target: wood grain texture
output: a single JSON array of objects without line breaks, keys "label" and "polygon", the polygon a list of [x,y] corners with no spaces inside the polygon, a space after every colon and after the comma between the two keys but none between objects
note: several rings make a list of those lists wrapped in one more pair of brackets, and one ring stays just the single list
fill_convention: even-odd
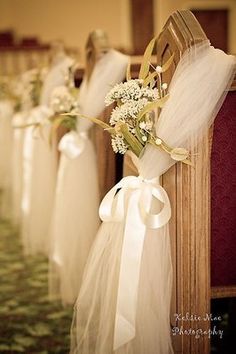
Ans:
[{"label": "wood grain texture", "polygon": [[[184,316],[188,313],[199,316],[203,318],[206,313],[210,313],[210,269],[209,242],[210,238],[209,191],[209,172],[210,148],[210,140],[207,135],[193,150],[199,153],[193,158],[194,168],[178,163],[162,176],[162,183],[170,198],[172,209],[172,217],[170,223],[170,230],[174,277],[173,291],[171,309],[171,324],[186,329],[194,329],[201,328],[208,331],[210,325],[209,321],[175,321],[175,314],[180,314]],[[174,52],[174,61],[171,68],[163,76],[163,81],[169,83],[181,56],[187,48],[206,39],[205,34],[196,19],[190,11],[177,11],[171,15],[158,38],[157,43],[157,64],[162,65]],[[198,339],[190,335],[173,336],[173,342],[175,353],[188,354],[209,354],[209,340],[206,335]],[[137,174],[136,170],[126,157],[124,169],[125,174]],[[191,142],[192,147],[197,142]]]},{"label": "wood grain texture", "polygon": [[[97,156],[99,182],[100,198],[102,199],[105,195],[114,185],[116,181],[116,157],[111,146],[111,139],[110,134],[99,127],[94,125],[92,129],[92,139],[94,143]],[[105,108],[99,118],[108,123],[111,113],[111,112],[114,107],[112,105]]]},{"label": "wood grain texture", "polygon": [[[203,317],[210,312],[210,269],[209,246],[210,234],[209,223],[210,219],[209,212],[209,140],[207,135],[197,146],[196,150],[192,149],[196,142],[191,141],[192,151],[198,154],[193,158],[194,168],[179,163],[172,167],[163,177],[163,185],[169,195],[173,212],[170,227],[174,276],[174,281],[172,301],[172,317],[171,321],[173,326],[183,327],[183,329],[194,329],[201,328],[208,331],[210,325],[209,321],[176,321],[172,318],[175,313],[186,315],[187,313]],[[189,47],[206,39],[204,32],[190,11],[177,11],[170,17],[157,41],[157,61],[160,65],[168,59],[173,52],[175,56],[172,68],[162,77],[165,82],[170,82],[181,55]],[[173,338],[175,353],[209,354],[209,340],[206,335],[198,339],[193,336],[184,335]]]}]

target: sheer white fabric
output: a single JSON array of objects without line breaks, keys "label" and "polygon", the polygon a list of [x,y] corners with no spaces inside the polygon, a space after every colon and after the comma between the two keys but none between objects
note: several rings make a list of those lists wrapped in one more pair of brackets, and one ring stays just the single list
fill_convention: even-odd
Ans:
[{"label": "sheer white fabric", "polygon": [[[170,332],[170,306],[172,279],[172,272],[170,248],[168,224],[156,230],[146,228],[141,264],[135,320],[135,336],[124,344],[114,350],[116,307],[118,296],[119,276],[125,226],[129,217],[125,212],[124,222],[103,222],[99,230],[88,260],[85,270],[82,284],[75,308],[71,334],[71,353],[86,354],[108,354],[112,353],[121,354],[168,354],[173,353]],[[181,59],[171,83],[169,100],[160,115],[156,125],[157,135],[165,140],[172,147],[187,146],[188,139],[196,134],[200,136],[201,132],[208,128],[213,121],[232,78],[235,65],[235,59],[211,47],[208,41],[187,51]],[[140,173],[147,183],[151,178],[159,176],[175,163],[169,159],[168,155],[149,145],[140,159],[134,159]],[[134,191],[130,190],[126,195],[126,209]],[[130,276],[131,287],[133,280]],[[131,269],[127,269],[128,275]]]},{"label": "sheer white fabric", "polygon": [[11,184],[12,172],[11,165],[12,143],[12,131],[11,124],[13,113],[13,106],[11,102],[7,100],[2,100],[0,103],[0,140],[1,144],[0,153],[0,190],[1,194],[0,209],[0,217],[7,218],[11,217]]},{"label": "sheer white fabric", "polygon": [[[99,198],[98,177],[96,155],[94,147],[89,137],[89,129],[93,126],[91,122],[85,119],[79,119],[77,125],[77,131],[66,134],[61,140],[59,147],[61,153],[52,225],[49,280],[49,289],[51,298],[60,297],[63,303],[73,303],[77,297],[84,267],[93,240],[99,226],[99,218],[98,214]],[[115,83],[119,82],[124,78],[128,61],[127,57],[116,51],[110,50],[96,63],[89,82],[84,78],[79,93],[79,101],[81,113],[88,116],[97,117],[102,112],[105,107],[104,100],[106,94]]]},{"label": "sheer white fabric", "polygon": [[[190,138],[201,138],[213,122],[221,106],[231,84],[233,75],[235,71],[234,56],[225,56],[225,53],[209,45],[208,40],[201,45],[197,45],[183,55],[172,80],[169,90],[171,98],[164,107],[158,120],[156,127],[157,134],[168,144],[173,147],[184,147],[189,149]],[[162,174],[174,164],[174,160],[167,161],[166,155],[159,151],[148,146],[149,151],[153,150],[155,157],[158,161],[157,166],[149,166],[148,174],[152,177]],[[153,158],[150,153],[144,154],[140,168],[140,174],[143,175],[143,168],[147,172],[146,159]],[[195,111],[192,107],[196,107]]]},{"label": "sheer white fabric", "polygon": [[[49,228],[56,176],[56,151],[49,143],[49,138],[50,126],[49,123],[42,126],[41,133],[32,127],[26,129],[24,137],[23,154],[23,184],[22,209],[23,214],[22,227],[22,237],[25,254],[34,254],[40,252],[47,254],[49,245]],[[47,118],[49,114],[47,110],[42,111],[42,107],[37,107],[31,111],[29,119],[33,118],[34,114],[41,119]]]},{"label": "sheer white fabric", "polygon": [[25,130],[23,129],[13,128],[16,126],[25,125],[27,118],[27,111],[23,112],[19,112],[14,114],[12,121],[13,137],[12,160],[12,219],[13,223],[17,226],[21,226],[21,219],[22,211],[21,213],[22,203],[22,196],[23,174],[23,144],[24,140]]},{"label": "sheer white fabric", "polygon": [[51,95],[54,89],[55,88],[64,84],[65,80],[65,79],[68,75],[68,69],[73,63],[73,59],[72,59],[64,54],[62,53],[58,53],[60,54],[56,55],[51,64],[51,66],[45,78],[45,80],[42,88],[40,101],[40,105],[49,106],[50,106],[50,101]]},{"label": "sheer white fabric", "polygon": [[56,87],[64,84],[68,71],[69,66],[73,63],[70,58],[63,56],[53,63],[49,70],[44,82],[41,95],[40,105],[31,110],[28,117],[28,122],[41,122],[45,121],[40,132],[32,128],[28,128],[25,134],[23,152],[24,167],[22,205],[22,236],[25,254],[33,254],[41,252],[48,255],[49,243],[49,228],[55,191],[57,156],[55,146],[50,147],[49,140],[50,125],[45,120],[49,117],[51,112],[48,107],[52,91]]}]

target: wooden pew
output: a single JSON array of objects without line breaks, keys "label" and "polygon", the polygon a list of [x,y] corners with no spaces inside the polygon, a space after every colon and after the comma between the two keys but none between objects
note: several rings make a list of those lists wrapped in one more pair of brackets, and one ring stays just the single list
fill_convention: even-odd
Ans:
[{"label": "wooden pew", "polygon": [[[210,155],[213,129],[212,127],[196,150],[198,154],[194,158],[194,168],[178,163],[162,176],[162,183],[170,198],[172,209],[172,217],[170,223],[170,229],[174,275],[174,279],[171,312],[171,325],[181,327],[185,329],[196,329],[209,330],[211,325],[210,321],[175,321],[175,314],[194,314],[203,318],[206,314],[210,314],[211,289],[210,276],[210,253],[211,249],[210,228],[211,217],[210,212],[210,203],[211,199],[210,190]],[[189,10],[183,10],[172,13],[157,40],[157,64],[162,65],[174,52],[174,62],[170,70],[163,75],[163,81],[169,83],[181,56],[187,48],[206,39],[206,36],[197,20]],[[206,334],[197,339],[192,335],[173,336],[173,343],[176,354],[206,354],[210,352],[210,340]],[[130,159],[126,157],[124,163],[124,175],[138,174]],[[213,296],[217,290],[212,289]],[[235,288],[231,292],[235,296]],[[234,81],[231,90],[235,87]]]},{"label": "wooden pew", "polygon": [[[194,168],[179,163],[175,165],[163,176],[162,183],[170,198],[172,207],[172,217],[170,223],[170,229],[174,275],[171,325],[186,328],[201,328],[208,331],[210,325],[210,321],[175,321],[174,314],[194,314],[203,317],[206,313],[210,313],[210,266],[209,251],[210,233],[209,224],[210,220],[209,209],[209,169],[207,168],[210,157],[210,148],[209,137],[206,136],[200,146],[197,147],[198,155],[194,162]],[[190,11],[177,11],[171,15],[158,38],[157,45],[157,62],[161,65],[174,52],[174,64],[169,72],[164,77],[164,81],[169,83],[182,53],[190,46],[207,39],[199,24]],[[209,353],[209,340],[206,335],[196,340],[194,336],[181,335],[173,338],[175,353],[202,353]]]}]

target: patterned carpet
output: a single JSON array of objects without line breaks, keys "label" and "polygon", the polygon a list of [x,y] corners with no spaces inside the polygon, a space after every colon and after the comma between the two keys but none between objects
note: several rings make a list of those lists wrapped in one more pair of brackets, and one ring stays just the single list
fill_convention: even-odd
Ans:
[{"label": "patterned carpet", "polygon": [[59,302],[49,302],[47,295],[47,275],[48,267],[46,258],[42,256],[28,257],[24,257],[22,251],[19,238],[16,232],[7,222],[0,221],[0,277],[1,281],[0,290],[0,353],[8,353],[45,354],[68,353],[69,349],[69,337],[72,314],[72,308],[63,308]]},{"label": "patterned carpet", "polygon": [[[46,258],[42,256],[24,257],[21,246],[19,236],[7,221],[0,221],[0,334],[0,354],[15,354],[19,353],[32,354],[68,354],[69,350],[71,320],[73,311],[71,307],[63,308],[59,302],[48,302],[47,278],[48,266]],[[216,336],[212,338],[211,354],[227,354],[236,353],[234,340],[235,334],[236,317],[235,315],[236,303],[235,299],[231,299],[231,305],[227,304],[229,299],[219,299],[212,303],[212,312],[217,315],[221,315],[224,320],[220,324],[220,329],[224,331],[223,339],[220,339]]]}]

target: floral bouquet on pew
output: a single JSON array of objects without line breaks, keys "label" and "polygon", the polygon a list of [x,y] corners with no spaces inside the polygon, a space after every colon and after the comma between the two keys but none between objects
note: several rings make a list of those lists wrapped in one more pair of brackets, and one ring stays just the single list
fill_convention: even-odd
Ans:
[{"label": "floral bouquet on pew", "polygon": [[15,113],[24,110],[29,110],[39,104],[41,90],[45,74],[45,70],[36,69],[32,69],[27,71],[20,75],[14,76],[0,76],[0,98],[1,100],[5,99],[10,100],[13,104]]},{"label": "floral bouquet on pew", "polygon": [[12,80],[10,85],[11,87],[11,96],[15,103],[15,112],[27,110],[27,111],[39,105],[40,100],[40,96],[44,78],[46,74],[46,69],[41,69],[36,68],[27,71],[20,75],[20,77],[16,77]]},{"label": "floral bouquet on pew", "polygon": [[76,109],[62,115],[71,117],[76,116],[89,119],[100,126],[111,134],[111,141],[112,147],[115,153],[125,154],[129,150],[133,152],[137,157],[141,157],[143,151],[147,144],[151,144],[164,151],[169,154],[172,159],[191,165],[189,152],[183,148],[170,146],[160,137],[156,135],[154,123],[158,109],[162,108],[169,97],[167,83],[163,83],[161,74],[168,70],[172,63],[173,59],[173,54],[163,66],[154,67],[150,62],[152,53],[156,39],[155,37],[149,44],[146,49],[140,70],[138,79],[132,79],[130,72],[130,65],[127,69],[126,81],[115,85],[106,96],[105,101],[107,106],[115,103],[116,105],[111,114],[109,125],[99,119],[82,115]]},{"label": "floral bouquet on pew", "polygon": [[13,98],[12,97],[10,87],[10,82],[11,78],[9,76],[1,75],[0,78],[0,101]]},{"label": "floral bouquet on pew", "polygon": [[[61,114],[78,108],[77,98],[78,90],[74,85],[73,74],[74,74],[73,65],[69,68],[66,78],[65,76],[65,84],[57,87],[53,91],[51,95],[49,107],[43,107],[44,119],[37,119],[38,114],[32,116],[33,120],[14,127],[21,128],[33,127],[40,130],[38,131],[42,134],[42,127],[47,123],[51,123],[51,131],[49,139],[50,143],[52,142],[52,137],[55,132],[60,126],[64,126],[67,130],[72,130],[76,129],[76,117],[74,116],[62,117]],[[40,105],[40,95],[43,82],[42,76],[38,75],[38,80],[25,80],[28,78],[34,78],[35,75],[41,71],[35,69],[24,74],[23,78],[24,78],[23,82],[18,84],[16,83],[14,87],[14,95],[16,99],[17,106],[21,109],[28,103],[27,107],[33,108]]]},{"label": "floral bouquet on pew", "polygon": [[50,118],[52,125],[52,129],[53,131],[57,130],[59,126],[63,126],[69,130],[76,130],[76,116],[72,115],[64,116],[61,115],[80,108],[79,107],[77,98],[79,89],[75,87],[74,80],[74,72],[73,67],[70,67],[68,73],[68,77],[66,78],[65,85],[59,86],[53,90],[50,102],[50,107],[53,113]]}]

